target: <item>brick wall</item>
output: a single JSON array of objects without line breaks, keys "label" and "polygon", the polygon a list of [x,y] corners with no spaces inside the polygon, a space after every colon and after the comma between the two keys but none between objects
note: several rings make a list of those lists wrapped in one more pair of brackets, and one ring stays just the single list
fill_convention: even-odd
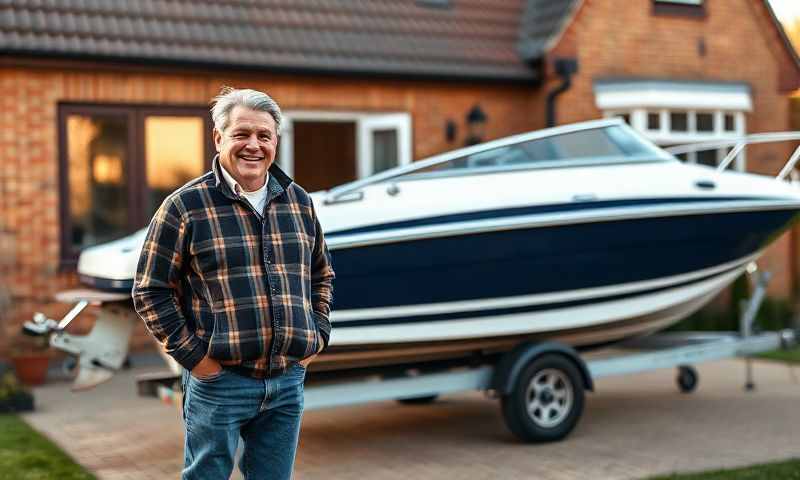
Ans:
[{"label": "brick wall", "polygon": [[[585,0],[571,23],[550,55],[551,59],[560,56],[577,56],[581,70],[573,79],[573,87],[558,99],[558,123],[566,123],[596,118],[603,114],[594,104],[593,81],[600,78],[621,77],[747,82],[752,88],[753,112],[746,116],[748,133],[789,130],[789,100],[787,91],[782,91],[787,68],[793,61],[784,47],[764,6],[760,1],[744,0],[705,0],[707,15],[699,18],[673,15],[653,14],[653,0],[629,0],[622,9],[620,3],[606,0]],[[773,271],[775,276],[770,286],[770,294],[785,297],[792,291],[793,267],[790,258],[790,237],[788,233],[770,248],[760,263],[761,267]],[[786,143],[747,149],[748,171],[776,175],[794,148]],[[547,95],[541,91],[541,102]]]}]

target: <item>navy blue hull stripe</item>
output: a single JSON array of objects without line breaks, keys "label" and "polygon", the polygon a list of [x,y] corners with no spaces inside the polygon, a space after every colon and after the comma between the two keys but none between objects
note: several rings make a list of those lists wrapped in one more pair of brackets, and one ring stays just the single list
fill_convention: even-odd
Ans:
[{"label": "navy blue hull stripe", "polygon": [[[345,310],[442,303],[554,293],[640,282],[700,271],[748,257],[768,245],[798,217],[798,209],[721,213],[663,218],[645,218],[595,223],[562,225],[429,239],[332,251],[333,265],[336,272],[334,310]],[[106,291],[129,292],[133,282],[82,277],[85,283]]]},{"label": "navy blue hull stripe", "polygon": [[777,210],[680,216],[551,226],[428,239],[331,251],[335,273],[334,310],[345,310],[442,303],[543,294],[634,283],[701,271],[751,256],[773,241],[796,218],[797,210]]},{"label": "navy blue hull stripe", "polygon": [[106,292],[123,293],[131,293],[134,282],[133,279],[119,280],[113,280],[85,275],[79,275],[80,281],[84,284]]},{"label": "navy blue hull stripe", "polygon": [[414,227],[429,226],[452,223],[538,214],[571,212],[610,208],[641,206],[650,206],[695,203],[747,201],[779,201],[783,199],[772,197],[732,197],[682,197],[593,201],[585,202],[573,202],[560,204],[520,207],[444,215],[411,220],[387,223],[338,231],[326,234],[326,238],[331,239],[340,236]]},{"label": "navy blue hull stripe", "polygon": [[400,317],[333,322],[334,329],[374,326],[396,325],[401,324],[439,322],[453,320],[465,320],[487,317],[552,310],[619,300],[652,294],[663,291],[687,286],[729,273],[741,267],[737,266],[730,269],[685,282],[641,291],[570,301],[565,301],[525,306],[494,309],[490,309],[440,314],[422,315],[410,317]]}]

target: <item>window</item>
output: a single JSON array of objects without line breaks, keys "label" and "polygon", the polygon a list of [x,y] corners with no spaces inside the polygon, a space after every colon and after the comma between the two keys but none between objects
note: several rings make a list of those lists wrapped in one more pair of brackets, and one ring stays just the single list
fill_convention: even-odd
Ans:
[{"label": "window", "polygon": [[374,130],[372,133],[373,152],[372,153],[374,169],[372,173],[378,173],[395,167],[399,165],[398,158],[398,132],[393,129],[384,129],[382,130]]},{"label": "window", "polygon": [[167,108],[114,106],[60,105],[59,110],[59,134],[61,147],[60,196],[67,201],[61,202],[61,259],[64,264],[74,264],[81,249],[125,236],[146,225],[155,211],[167,195],[191,179],[200,175],[210,167],[211,139],[211,122],[206,108]]},{"label": "window", "polygon": [[697,164],[700,164],[713,167],[716,167],[718,163],[718,153],[716,149],[707,150],[695,152],[695,160]]},{"label": "window", "polygon": [[696,17],[703,17],[706,15],[704,1],[702,0],[653,0],[653,13],[659,15],[670,15]]},{"label": "window", "polygon": [[422,7],[435,8],[441,8],[446,9],[452,6],[450,0],[416,0],[416,4]]},{"label": "window", "polygon": [[734,119],[734,115],[727,112],[724,116],[724,130],[728,132],[733,132],[736,130],[735,125]]},{"label": "window", "polygon": [[67,117],[68,181],[68,205],[70,226],[68,247],[75,249],[111,240],[128,231],[129,203],[126,193],[130,184],[130,169],[128,123],[126,116],[100,116],[71,115]]},{"label": "window", "polygon": [[660,115],[659,113],[648,113],[647,122],[647,129],[652,131],[656,131],[660,130],[661,126]]},{"label": "window", "polygon": [[709,113],[696,113],[696,132],[714,132],[713,119],[713,114]]},{"label": "window", "polygon": [[211,127],[205,125],[204,118],[195,116],[170,116],[152,115],[144,118],[144,137],[145,141],[144,162],[146,175],[145,204],[146,217],[151,216],[169,194],[192,179],[202,175],[208,162],[207,156],[204,150],[204,138]]},{"label": "window", "polygon": [[670,130],[674,132],[688,132],[688,116],[686,112],[676,112],[674,113],[670,113]]}]

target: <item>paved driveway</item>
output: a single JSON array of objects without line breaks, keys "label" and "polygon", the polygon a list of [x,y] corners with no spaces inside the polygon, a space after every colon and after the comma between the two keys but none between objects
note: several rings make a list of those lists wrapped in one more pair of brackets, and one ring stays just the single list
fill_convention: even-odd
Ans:
[{"label": "paved driveway", "polygon": [[[304,419],[295,479],[387,479],[635,479],[661,473],[731,467],[800,456],[800,368],[762,361],[755,363],[758,392],[743,393],[744,362],[733,360],[699,365],[700,385],[696,394],[678,394],[671,370],[598,380],[595,394],[588,394],[585,415],[569,439],[556,444],[526,445],[518,443],[504,427],[497,402],[474,393],[449,396],[429,406],[403,406],[390,402],[309,412]],[[146,369],[139,368],[118,374],[112,381],[88,393],[71,394],[66,383],[53,383],[35,391],[39,410],[24,417],[37,429],[45,433],[100,478],[109,480],[178,478],[182,461],[182,429],[177,409],[149,398],[136,397],[134,375]]]}]

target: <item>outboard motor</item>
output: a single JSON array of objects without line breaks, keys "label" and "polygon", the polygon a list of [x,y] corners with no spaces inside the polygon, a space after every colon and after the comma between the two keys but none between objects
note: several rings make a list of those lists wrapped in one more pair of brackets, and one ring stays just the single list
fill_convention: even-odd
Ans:
[{"label": "outboard motor", "polygon": [[[43,313],[36,313],[31,321],[26,322],[23,326],[23,332],[30,335],[49,336],[49,345],[77,357],[77,375],[73,382],[72,390],[83,390],[91,388],[110,379],[113,375],[124,363],[128,353],[130,337],[138,318],[131,304],[130,294],[102,292],[84,289],[61,292],[55,296],[57,301],[76,304],[59,322],[48,318]],[[89,305],[99,306],[93,328],[87,335],[76,335],[65,332],[66,327]]]}]

